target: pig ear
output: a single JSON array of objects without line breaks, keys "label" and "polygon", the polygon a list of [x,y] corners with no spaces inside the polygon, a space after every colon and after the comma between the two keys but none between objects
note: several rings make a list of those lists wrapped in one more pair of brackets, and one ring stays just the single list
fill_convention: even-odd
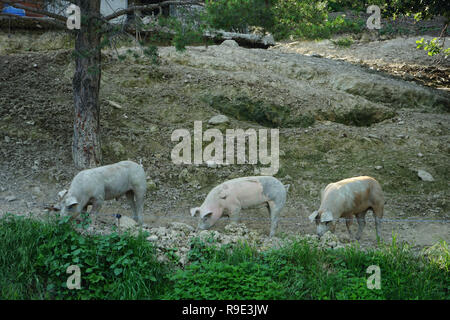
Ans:
[{"label": "pig ear", "polygon": [[207,218],[211,215],[212,215],[212,212],[211,211],[206,213],[202,216],[202,219],[206,219]]},{"label": "pig ear", "polygon": [[61,191],[58,193],[58,196],[60,200],[67,194],[68,190],[65,189]]},{"label": "pig ear", "polygon": [[318,214],[318,211],[314,211],[310,216],[309,214],[309,218],[310,222],[314,222],[314,221],[316,218]]},{"label": "pig ear", "polygon": [[66,199],[65,203],[67,207],[71,207],[77,204],[78,204],[78,200],[75,197],[71,196]]},{"label": "pig ear", "polygon": [[192,217],[195,217],[196,215],[196,214],[200,213],[200,208],[198,207],[194,207],[196,208],[191,208],[190,211]]},{"label": "pig ear", "polygon": [[321,216],[320,221],[323,222],[328,222],[333,220],[333,216],[331,211],[325,211]]}]

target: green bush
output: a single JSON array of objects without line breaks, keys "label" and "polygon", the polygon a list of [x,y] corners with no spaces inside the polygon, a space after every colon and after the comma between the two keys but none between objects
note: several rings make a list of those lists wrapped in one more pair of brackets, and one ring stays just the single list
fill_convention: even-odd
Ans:
[{"label": "green bush", "polygon": [[314,2],[303,0],[286,0],[284,1],[277,1],[274,5],[272,9],[275,21],[273,29],[274,36],[279,39],[286,38],[291,35],[298,37],[312,38],[323,37],[328,37],[329,35],[323,27],[327,17],[326,1],[314,1]]},{"label": "green bush", "polygon": [[206,0],[205,5],[207,21],[213,28],[236,32],[245,32],[248,26],[259,26],[269,30],[273,24],[273,17],[271,11],[271,0]]},{"label": "green bush", "polygon": [[[182,268],[160,263],[155,259],[155,250],[142,233],[136,236],[113,233],[109,235],[82,236],[66,220],[45,222],[8,215],[0,220],[0,299],[255,299],[449,299],[450,278],[448,272],[450,264],[448,246],[443,242],[427,250],[425,255],[415,255],[408,245],[397,243],[395,237],[391,244],[380,244],[378,248],[365,251],[356,246],[337,249],[321,249],[306,240],[296,240],[279,248],[261,252],[245,243],[222,246],[217,245],[212,238],[204,240],[193,238],[188,257],[189,263]],[[68,265],[78,265],[81,269],[81,290],[67,289],[66,282],[69,276],[66,272]],[[381,289],[367,289],[367,269],[370,265],[380,266],[381,274]]]},{"label": "green bush", "polygon": [[192,263],[182,270],[177,271],[171,278],[174,283],[174,290],[166,297],[169,299],[209,299],[213,300],[256,299],[278,299],[282,290],[281,284],[280,284],[271,279],[273,271],[266,265],[253,262],[242,262],[236,265],[220,262],[212,262]]},{"label": "green bush", "polygon": [[[163,291],[167,281],[165,277],[167,267],[156,261],[154,249],[146,239],[144,232],[135,237],[126,233],[120,235],[114,232],[109,235],[101,236],[83,236],[78,232],[65,220],[44,223],[27,219],[9,216],[1,220],[0,229],[0,269],[7,271],[2,273],[0,282],[2,290],[0,298],[43,299],[146,299],[156,298]],[[66,272],[69,265],[77,265],[81,270],[81,289],[68,289],[66,283],[69,276]],[[20,248],[12,251],[11,248]]]}]

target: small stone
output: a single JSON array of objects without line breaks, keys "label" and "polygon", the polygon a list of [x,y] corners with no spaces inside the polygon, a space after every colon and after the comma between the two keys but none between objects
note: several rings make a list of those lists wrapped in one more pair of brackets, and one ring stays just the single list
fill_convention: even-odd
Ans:
[{"label": "small stone", "polygon": [[123,107],[119,104],[113,101],[109,100],[106,101],[113,107],[117,109],[123,109]]},{"label": "small stone", "polygon": [[34,65],[33,63],[33,67],[36,68],[39,66],[35,63]]},{"label": "small stone", "polygon": [[145,240],[152,242],[156,242],[158,240],[158,236],[156,235],[152,235],[146,238],[148,239]]},{"label": "small stone", "polygon": [[229,123],[229,118],[227,116],[223,115],[215,115],[217,116],[213,116],[208,122],[209,124],[214,125],[226,123]]},{"label": "small stone", "polygon": [[9,202],[11,202],[17,200],[17,197],[10,195],[12,196],[9,196],[5,197],[5,200]]},{"label": "small stone", "polygon": [[125,216],[121,216],[121,217],[119,220],[119,225],[120,229],[124,230],[132,228],[136,226],[137,225],[136,221],[129,217]]},{"label": "small stone", "polygon": [[422,153],[418,153],[417,156],[419,157],[423,157],[423,154]]},{"label": "small stone", "polygon": [[420,179],[424,181],[431,182],[435,181],[431,174],[423,170],[418,170],[417,172]]},{"label": "small stone", "polygon": [[206,161],[206,163],[207,167],[212,168],[217,168],[218,166],[218,165],[215,161],[210,160]]},{"label": "small stone", "polygon": [[187,224],[178,222],[174,222],[170,223],[170,225],[172,228],[172,229],[185,232],[186,233],[192,232],[196,229],[195,228]]},{"label": "small stone", "polygon": [[231,47],[239,47],[239,44],[234,40],[227,40],[223,41],[220,45],[220,46]]},{"label": "small stone", "polygon": [[7,136],[5,136],[4,139],[6,143],[8,143],[12,140]]},{"label": "small stone", "polygon": [[376,171],[377,170],[380,170],[384,167],[380,166],[375,166]]}]

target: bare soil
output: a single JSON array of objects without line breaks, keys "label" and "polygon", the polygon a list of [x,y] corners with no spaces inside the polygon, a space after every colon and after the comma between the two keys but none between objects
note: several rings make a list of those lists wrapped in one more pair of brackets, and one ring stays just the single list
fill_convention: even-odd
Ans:
[{"label": "bare soil", "polygon": [[[434,64],[424,53],[409,45],[416,39],[398,39],[357,44],[348,49],[335,48],[330,42],[301,42],[280,44],[271,50],[235,48],[221,46],[189,47],[185,53],[178,53],[171,47],[159,48],[161,65],[153,65],[145,58],[118,60],[113,53],[105,52],[102,73],[101,97],[102,150],[105,164],[127,159],[142,163],[154,187],[148,191],[145,206],[145,222],[151,226],[161,226],[173,221],[183,222],[195,226],[197,221],[189,216],[189,208],[199,205],[212,187],[228,179],[255,174],[255,166],[240,165],[211,168],[204,166],[178,166],[171,163],[170,152],[175,145],[170,138],[174,129],[185,128],[192,131],[194,120],[202,120],[206,129],[208,119],[219,113],[213,99],[220,98],[234,108],[234,96],[243,97],[258,106],[272,105],[289,107],[293,119],[308,114],[314,118],[314,123],[294,126],[280,125],[280,170],[275,176],[291,186],[277,235],[315,233],[315,227],[306,218],[320,204],[319,191],[328,183],[358,175],[370,175],[380,181],[386,195],[385,221],[382,228],[382,239],[390,242],[394,234],[399,241],[406,241],[419,248],[431,245],[440,240],[450,241],[449,152],[449,120],[448,65],[440,66],[444,80],[435,81],[430,87],[419,84],[420,78],[412,72],[407,72],[412,78],[407,81],[376,71],[385,67],[394,73],[395,68],[428,68]],[[57,192],[68,187],[76,172],[71,159],[72,113],[73,109],[71,79],[74,69],[70,48],[53,33],[36,36],[16,34],[12,38],[0,33],[0,42],[7,38],[8,46],[0,47],[0,213],[26,214],[32,212],[38,215],[47,214],[45,207],[55,203]],[[373,122],[360,126],[339,123],[340,109],[352,113],[359,106],[371,107],[384,117],[372,117]],[[270,229],[267,210],[248,210],[242,222],[251,229],[267,235]],[[102,209],[106,219],[117,213],[132,215],[124,198],[117,201],[108,201]],[[374,224],[370,214],[360,246],[376,247]],[[221,128],[265,128],[260,123],[232,118],[230,124]],[[416,169],[424,169],[433,175],[435,182],[426,182],[419,179]],[[342,242],[349,241],[344,222],[339,222],[336,233]],[[228,220],[223,218],[214,228],[222,231]],[[113,101],[122,108],[114,107],[107,101]],[[317,52],[322,58],[307,56]],[[46,48],[44,38],[51,47]],[[374,66],[372,70],[363,65]]]}]

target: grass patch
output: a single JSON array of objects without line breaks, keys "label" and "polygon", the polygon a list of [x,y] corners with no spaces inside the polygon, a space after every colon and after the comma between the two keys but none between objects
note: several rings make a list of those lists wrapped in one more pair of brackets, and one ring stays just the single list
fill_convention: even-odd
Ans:
[{"label": "grass patch", "polygon": [[345,38],[340,38],[336,40],[331,40],[331,42],[335,45],[339,47],[347,48],[351,46],[353,44],[354,40],[348,37],[343,37]]},{"label": "grass patch", "polygon": [[261,125],[269,127],[307,127],[313,125],[315,121],[314,115],[307,113],[292,117],[290,108],[286,106],[268,103],[261,100],[253,99],[243,95],[230,98],[220,95],[217,96],[207,96],[202,99],[211,107],[227,115],[239,120],[255,122]]},{"label": "grass patch", "polygon": [[[449,264],[448,246],[444,244],[433,248],[428,255],[415,256],[408,245],[396,243],[395,236],[392,244],[382,244],[379,249],[363,251],[356,246],[336,250],[319,248],[315,243],[304,239],[298,239],[278,249],[261,252],[245,243],[220,246],[211,239],[204,241],[194,237],[189,253],[189,263],[182,269],[156,261],[154,249],[142,233],[134,237],[126,233],[100,236],[82,236],[65,220],[44,222],[26,218],[8,215],[0,220],[0,299],[260,299],[450,299],[448,270]],[[81,268],[82,290],[69,290],[66,286],[68,275],[65,270],[73,263]],[[367,288],[367,268],[372,265],[380,266],[381,274],[381,290]]]},{"label": "grass patch", "polygon": [[[167,266],[160,264],[155,257],[155,250],[142,233],[135,237],[128,234],[119,234],[115,232],[105,236],[84,236],[79,233],[65,220],[42,222],[31,219],[8,215],[0,220],[0,268],[2,272],[0,279],[0,299],[146,299],[157,298],[166,285]],[[66,283],[69,276],[66,272],[69,265],[78,265],[81,270],[81,290],[69,290]]]}]

